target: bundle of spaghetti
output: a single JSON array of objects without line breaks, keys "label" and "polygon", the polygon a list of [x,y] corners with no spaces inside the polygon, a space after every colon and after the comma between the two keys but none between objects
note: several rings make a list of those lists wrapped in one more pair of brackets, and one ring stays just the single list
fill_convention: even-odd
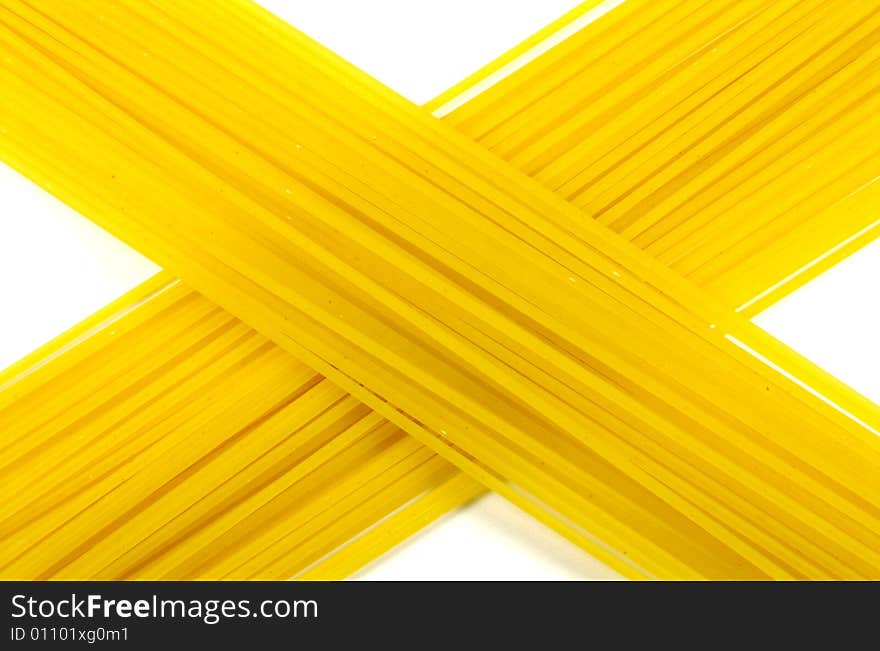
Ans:
[{"label": "bundle of spaghetti", "polygon": [[395,510],[417,498],[454,475],[454,468],[207,300],[161,274],[2,374],[0,428],[4,432],[2,477],[7,493],[0,514],[0,537],[3,541],[0,573],[6,578],[270,578],[288,578],[372,527]]},{"label": "bundle of spaghetti", "polygon": [[[0,385],[0,404],[8,405],[6,412],[0,411],[0,420],[8,424],[7,433],[15,442],[8,451],[11,465],[29,455],[59,459],[55,447],[42,441],[27,448],[26,416],[36,403],[46,405],[44,394],[52,396],[53,403],[65,402],[56,410],[68,414],[73,405],[82,410],[85,395],[89,396],[90,406],[110,407],[119,397],[107,391],[129,391],[126,383],[106,383],[100,395],[90,392],[96,376],[107,369],[109,361],[128,360],[127,350],[140,350],[148,343],[136,334],[117,336],[118,332],[131,328],[134,323],[147,332],[163,331],[170,341],[176,341],[172,334],[177,329],[182,340],[191,340],[191,314],[167,309],[168,289],[172,284],[169,276],[161,274],[4,373],[8,380]],[[15,532],[16,545],[10,544],[1,572],[4,576],[21,578],[47,575],[49,563],[37,564],[29,573],[22,573],[23,561],[13,553],[35,539],[43,541],[36,553],[52,559],[53,573],[78,578],[164,577],[155,570],[145,572],[144,542],[131,540],[119,531],[122,527],[134,528],[139,524],[137,518],[123,521],[117,518],[112,529],[104,529],[100,516],[85,527],[85,531],[101,530],[103,535],[90,537],[90,545],[119,547],[119,540],[125,540],[131,549],[107,567],[83,559],[89,545],[80,545],[76,553],[64,555],[66,562],[58,562],[62,555],[51,550],[51,546],[67,548],[70,535],[65,528],[38,531],[32,526],[22,526],[22,521],[7,520],[4,529]],[[331,551],[308,575],[323,578],[343,578],[427,524],[482,492],[482,487],[464,475],[456,474],[428,495],[413,499],[391,519],[371,525],[367,533],[350,542],[352,529],[345,529],[345,519],[334,524],[342,533],[336,542],[345,546],[344,560]],[[78,468],[69,470],[57,485],[52,486],[48,476],[40,477],[39,487],[28,492],[17,492],[6,508],[7,513],[27,513],[29,524],[35,519],[55,517],[62,503],[69,508],[74,495],[81,499],[80,487],[69,483]],[[578,7],[492,64],[497,66],[555,35],[598,3],[593,1]],[[175,346],[150,346],[150,368],[169,377],[189,362],[189,357],[179,355]],[[223,359],[229,365],[221,374],[227,386],[236,386],[235,374],[253,372],[249,366],[233,364],[240,348],[233,346],[215,353],[215,359]],[[151,550],[164,547],[165,555],[173,544],[192,549],[192,534],[175,538],[162,537],[171,527],[150,533]],[[87,388],[76,382],[59,383],[58,376],[68,371],[75,360],[77,371],[91,378]],[[65,426],[57,419],[40,424],[45,439],[47,428],[77,433],[82,424]],[[285,561],[275,565],[276,578],[287,578],[296,566],[284,555]],[[135,453],[125,458],[130,473],[134,474],[133,464],[150,462],[149,456]],[[108,331],[113,335],[115,357],[108,361],[103,352]],[[110,491],[100,495],[104,503],[133,497]],[[284,519],[292,532],[301,532],[297,515]],[[20,468],[17,475],[24,475],[26,485],[33,477],[30,467]],[[245,403],[255,419],[260,418],[259,404]],[[223,426],[215,434],[232,437],[238,432]],[[85,509],[76,514],[82,523],[96,511]],[[119,433],[111,424],[101,434],[108,438]],[[371,522],[362,504],[358,509],[361,522]],[[302,563],[301,549],[293,548],[294,562]],[[241,578],[267,578],[264,570],[254,575],[243,574]],[[146,487],[133,498],[152,497]],[[46,544],[49,535],[60,537],[60,543]],[[136,364],[126,369],[129,375],[141,370]],[[390,503],[378,503],[381,513],[387,512]],[[204,299],[191,295],[186,300],[204,303]],[[191,430],[174,431],[174,436],[188,435]],[[179,492],[186,482],[182,479],[173,488]],[[321,416],[320,403],[316,403],[315,420]],[[11,484],[17,479],[11,474],[3,479]],[[82,436],[77,436],[80,447],[88,443]],[[70,457],[61,457],[67,466],[72,466]],[[226,395],[212,395],[212,400],[223,400]],[[27,398],[16,405],[14,401],[26,394]],[[230,327],[234,319],[230,319],[221,327]],[[158,561],[154,558],[149,562],[154,569]],[[165,391],[172,394],[177,387],[172,386]],[[185,499],[192,499],[193,492],[187,492]],[[135,574],[131,567],[136,563],[139,569]],[[94,474],[95,466],[89,466],[90,475]],[[140,409],[150,408],[147,400]],[[76,572],[68,568],[75,562]],[[179,578],[173,573],[164,578]],[[58,438],[57,430],[51,436]]]},{"label": "bundle of spaghetti", "polygon": [[[96,377],[109,368],[108,363],[128,362],[128,350],[142,352],[148,342],[139,333],[117,336],[137,323],[139,329],[154,334],[162,330],[168,342],[192,341],[191,314],[166,308],[171,277],[160,275],[4,373],[8,379],[0,388],[0,403],[8,407],[0,412],[0,419],[7,424],[7,434],[14,442],[6,451],[9,458],[3,480],[9,485],[23,477],[29,491],[16,491],[6,506],[5,512],[19,515],[4,520],[4,541],[14,533],[2,563],[2,575],[11,578],[63,576],[75,578],[180,578],[180,573],[162,574],[158,568],[157,554],[164,554],[163,565],[168,566],[169,550],[175,545],[188,550],[197,549],[193,544],[195,525],[182,534],[165,523],[160,529],[138,529],[143,516],[126,520],[116,517],[111,528],[106,526],[107,505],[116,501],[128,505],[128,501],[155,497],[148,486],[141,485],[137,493],[124,495],[122,490],[103,492],[93,490],[83,503],[84,475],[78,475],[83,463],[58,453],[58,447],[40,439],[34,444],[34,431],[42,430],[43,439],[48,438],[47,429],[52,428],[52,439],[75,435],[79,449],[92,443],[92,439],[80,434],[81,420],[69,426],[59,419],[46,421],[24,433],[32,424],[26,417],[35,404],[46,405],[46,396],[51,396],[54,413],[69,413],[75,407],[82,413],[86,395],[93,414],[97,404],[110,410],[119,397],[111,392],[128,392],[128,382],[105,381],[102,394],[91,392]],[[433,493],[417,498],[404,494],[411,501],[390,519],[372,523],[367,533],[350,542],[353,530],[343,518],[332,524],[340,533],[335,541],[346,549],[341,559],[331,551],[308,575],[321,578],[343,578],[427,524],[482,492],[482,487],[466,476],[457,473]],[[178,375],[179,368],[191,363],[189,357],[180,355],[177,346],[153,345],[150,349],[150,369],[167,377]],[[34,527],[34,519],[46,523],[59,516],[62,504],[68,513],[74,512],[85,533],[100,531],[101,535],[91,536],[72,553],[56,551],[69,548],[70,527]],[[520,45],[493,64],[499,66],[564,28],[587,12],[594,1],[580,6]],[[51,483],[54,476],[42,475],[36,487],[30,465],[19,466],[17,474],[9,472],[9,466],[38,455],[40,461],[48,458],[68,468],[56,485]],[[236,386],[235,375],[254,371],[251,366],[235,363],[240,355],[239,345],[213,352],[228,365],[221,374],[226,386]],[[274,578],[286,578],[303,563],[302,547],[294,547],[273,566]],[[127,455],[125,462],[130,475],[140,472],[150,472],[151,455],[135,453]],[[90,379],[88,385],[57,380],[60,375],[70,371],[71,366]],[[184,502],[195,499],[182,472],[171,489],[184,495]],[[293,534],[301,535],[300,509],[282,520]],[[77,512],[71,505],[86,503],[98,494],[105,512],[89,507]],[[247,402],[243,405],[248,416],[245,420],[261,418],[260,403]],[[166,439],[191,435],[190,424],[185,421],[178,431],[170,427]],[[224,444],[239,432],[225,426],[213,431]],[[112,333],[115,358],[107,359],[104,349],[108,332]],[[116,424],[107,426],[101,436],[108,438],[123,434]],[[371,523],[370,514],[362,503],[357,509],[360,523]],[[127,551],[108,565],[102,565],[121,545],[124,540]],[[385,513],[398,502],[377,502],[378,513]],[[264,567],[255,574],[238,574],[243,578],[269,578]],[[106,468],[110,460],[101,456],[102,450],[91,456]],[[230,400],[227,395],[237,398],[234,393],[219,395],[212,393],[211,401]],[[126,373],[129,377],[144,369],[132,363]],[[252,557],[265,550],[250,540]],[[388,475],[389,487],[377,494],[383,495],[393,490],[394,478]],[[321,403],[316,403],[315,420],[321,416]],[[94,477],[95,465],[88,465],[88,477]],[[177,510],[161,516],[171,522]],[[51,562],[33,562],[34,558],[51,558]],[[205,301],[191,295],[185,298],[192,302]],[[150,409],[150,401],[145,401],[138,409]],[[175,394],[175,385],[165,389],[166,394]],[[140,531],[137,538],[127,535],[128,531]],[[229,318],[221,327],[230,327],[234,320]],[[178,397],[176,402],[183,403],[188,396]],[[293,366],[293,377],[302,370]],[[250,526],[250,519],[244,518],[244,527]],[[223,533],[224,540],[229,540],[229,530]],[[171,334],[176,330],[181,334],[179,339]],[[24,569],[29,559],[32,563],[29,570]],[[28,395],[17,404],[13,400]],[[32,547],[34,540],[42,542]],[[430,462],[438,466],[436,458]]]},{"label": "bundle of spaghetti", "polygon": [[[723,335],[729,331],[747,346],[762,335],[719,309],[699,291],[491,157],[248,5],[199,6],[199,13],[220,12],[217,24],[191,27],[220,53],[239,29],[241,48],[258,33],[265,37],[249,62],[227,56],[223,64],[233,68],[267,57],[249,82],[214,67],[206,56],[191,73],[164,80],[135,76],[89,46],[59,55],[51,49],[72,39],[63,29],[48,40],[29,28],[46,16],[31,16],[27,26],[4,14],[9,111],[4,111],[4,157],[93,218],[142,248],[193,284],[472,473],[588,547],[591,541],[570,525],[589,526],[644,569],[660,576],[875,575],[876,486],[869,480],[857,496],[845,479],[876,467],[876,442],[865,428],[743,352]],[[261,104],[258,116],[218,100],[196,77],[234,94],[245,84]],[[65,26],[81,34],[87,8],[66,6]],[[122,46],[108,16],[101,16],[101,48]],[[162,65],[154,52],[143,52],[129,64]],[[285,101],[288,132],[270,126]],[[295,85],[273,74],[296,66]],[[191,7],[167,6],[160,20]],[[544,500],[556,513],[537,507],[529,497]],[[235,30],[224,11],[236,11]]]},{"label": "bundle of spaghetti", "polygon": [[877,212],[880,169],[880,64],[880,2],[815,2],[810,0],[656,3],[629,1],[458,109],[448,120],[584,210],[727,302],[753,315],[880,234]]},{"label": "bundle of spaghetti", "polygon": [[[540,42],[537,37],[525,43],[500,59],[485,70],[451,90],[444,95],[455,99],[462,93],[467,94],[469,90],[482,84],[485,77],[495,74],[499,68],[530,47],[535,42]],[[586,3],[551,27],[539,33],[539,37],[553,36],[558,32],[564,31],[570,27],[571,23],[583,17],[584,13],[592,10],[595,3]],[[396,528],[397,533],[404,531],[411,532],[416,525],[407,518],[407,513],[402,513],[395,517],[403,522],[403,526]],[[462,486],[461,494],[465,499],[474,493],[474,484],[466,481],[462,478],[458,478]],[[378,537],[386,541],[400,539],[393,536],[388,536],[381,528],[371,532],[374,537]],[[421,514],[429,508],[419,506],[414,517],[417,524],[422,524],[428,521]],[[434,515],[445,512],[445,508],[431,510]],[[348,550],[357,549],[360,545],[351,545]],[[330,576],[339,577],[339,573],[335,570]],[[439,99],[433,103],[438,106],[443,103]],[[362,563],[364,557],[358,557]],[[331,562],[336,561],[334,556]]]}]

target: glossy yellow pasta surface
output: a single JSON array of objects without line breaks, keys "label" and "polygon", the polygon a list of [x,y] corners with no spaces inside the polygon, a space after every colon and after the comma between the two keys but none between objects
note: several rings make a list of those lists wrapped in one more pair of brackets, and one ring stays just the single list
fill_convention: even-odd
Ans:
[{"label": "glossy yellow pasta surface", "polygon": [[[100,437],[118,410],[161,398],[163,389],[213,387],[233,378],[266,401],[254,413],[272,413],[274,401],[302,393],[302,381],[327,388],[322,415],[340,401],[379,430],[364,445],[388,446],[389,463],[410,459],[399,486],[386,481],[373,505],[378,519],[435,485],[433,500],[368,532],[303,575],[340,577],[427,517],[474,495],[478,489],[396,427],[629,576],[662,578],[875,578],[880,573],[877,408],[769,338],[733,311],[743,297],[755,305],[776,290],[782,271],[767,272],[733,251],[738,240],[765,252],[781,215],[807,215],[802,224],[838,224],[872,188],[864,183],[873,158],[846,139],[854,128],[877,129],[871,109],[874,6],[833,12],[818,3],[644,3],[630,0],[451,114],[444,126],[254,6],[243,3],[40,3],[2,1],[2,157],[340,387],[289,361],[286,354],[209,302],[179,287],[207,312],[184,329],[168,328],[168,346],[213,334],[211,317],[228,324],[220,349],[199,345],[204,360],[157,371],[155,386],[100,407],[93,444],[58,436],[57,427],[15,416],[28,435],[9,442],[26,457],[47,444],[80,456],[84,468],[97,459],[109,473],[95,478],[96,496],[124,479],[112,461],[152,447],[157,429],[133,430],[114,458]],[[56,553],[65,535],[15,551],[22,575],[290,576],[369,525],[368,516],[345,519],[317,499],[337,527],[288,524],[303,516],[290,508],[298,497],[228,510],[193,540],[219,540],[214,558],[194,562],[186,545],[115,560],[99,547]],[[356,447],[365,431],[321,431],[345,440],[323,457],[332,473],[343,473],[348,445],[356,475],[330,487],[293,465],[291,485],[329,490],[340,503],[349,489],[367,502],[371,473],[388,455]],[[178,423],[225,417],[197,400],[166,417],[151,405],[139,418],[158,418],[183,435],[179,464],[208,458],[231,434],[210,427],[195,441]],[[825,155],[841,172],[821,191],[788,200],[802,157]],[[128,527],[124,499],[100,515],[134,536],[150,534],[174,509],[139,513],[143,528]],[[271,367],[229,375],[229,365],[277,360],[289,385],[271,383]],[[729,47],[729,78],[693,59]],[[771,210],[732,217],[731,207],[777,198]],[[799,238],[790,260],[805,260],[818,249]],[[93,495],[91,477],[69,484],[80,500]],[[631,45],[653,33],[656,53]],[[796,381],[754,358],[744,347],[795,376]],[[867,238],[861,215],[846,228]],[[178,509],[186,506],[187,492],[169,492]],[[479,145],[486,146],[535,178],[531,179]],[[249,340],[234,356],[222,348]],[[169,479],[187,466],[168,464]]]}]

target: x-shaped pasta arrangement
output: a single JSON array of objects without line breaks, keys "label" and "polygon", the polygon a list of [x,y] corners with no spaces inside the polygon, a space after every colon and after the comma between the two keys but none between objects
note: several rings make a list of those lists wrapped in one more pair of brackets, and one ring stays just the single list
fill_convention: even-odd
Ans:
[{"label": "x-shaped pasta arrangement", "polygon": [[876,236],[880,137],[880,3],[807,0],[626,0],[609,10],[591,0],[424,108],[416,107],[265,11],[243,0],[0,0],[0,154],[2,160],[168,270],[0,375],[2,578],[341,578],[442,514],[489,488],[628,577],[637,578],[880,578],[880,410],[755,326],[747,319]]}]

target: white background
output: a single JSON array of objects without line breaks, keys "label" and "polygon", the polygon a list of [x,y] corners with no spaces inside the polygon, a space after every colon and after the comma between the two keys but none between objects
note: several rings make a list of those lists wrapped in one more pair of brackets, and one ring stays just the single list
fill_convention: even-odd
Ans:
[{"label": "white background", "polygon": [[[425,102],[577,4],[576,0],[369,0],[262,0],[262,4],[414,101]],[[0,369],[82,319],[157,271],[155,266],[19,176],[0,163]],[[495,496],[488,496],[437,523],[361,572],[358,579],[614,579],[616,574]],[[756,319],[758,323],[876,401],[880,401],[880,299],[880,246],[877,242]]]}]

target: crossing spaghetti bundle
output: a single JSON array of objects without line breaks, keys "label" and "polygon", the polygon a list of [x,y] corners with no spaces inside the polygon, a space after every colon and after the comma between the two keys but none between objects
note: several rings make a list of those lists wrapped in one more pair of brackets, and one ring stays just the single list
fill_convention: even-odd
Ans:
[{"label": "crossing spaghetti bundle", "polygon": [[[533,50],[539,38],[467,81],[484,92],[463,103],[461,86],[419,110],[264,11],[244,2],[26,2],[1,0],[0,157],[182,280],[163,275],[5,373],[0,391],[4,485],[29,487],[4,505],[2,574],[9,577],[320,578],[344,576],[432,518],[490,487],[631,578],[876,578],[880,573],[880,456],[877,408],[743,319],[875,235],[877,102],[878,6],[873,3],[624,2],[515,71],[509,63]],[[589,3],[553,27],[560,32],[596,9]]]}]

